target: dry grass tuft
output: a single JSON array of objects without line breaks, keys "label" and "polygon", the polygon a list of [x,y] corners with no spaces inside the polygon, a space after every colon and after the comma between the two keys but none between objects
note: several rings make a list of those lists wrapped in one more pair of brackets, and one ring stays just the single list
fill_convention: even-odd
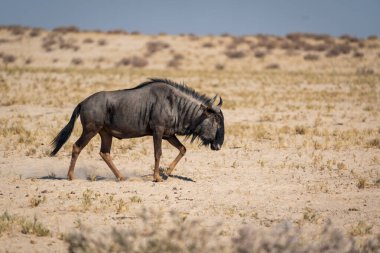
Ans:
[{"label": "dry grass tuft", "polygon": [[18,218],[15,216],[10,214],[6,211],[4,211],[2,215],[0,217],[0,236],[5,232],[12,230],[14,226],[18,223]]},{"label": "dry grass tuft", "polygon": [[4,234],[2,233],[13,231],[21,228],[20,232],[24,234],[33,234],[37,236],[46,236],[50,235],[50,230],[46,228],[43,224],[39,222],[36,216],[34,216],[33,221],[31,221],[23,217],[15,216],[17,215],[12,215],[5,211],[0,217],[0,235]]},{"label": "dry grass tuft", "polygon": [[128,211],[128,207],[127,202],[123,201],[125,200],[119,199],[116,205],[116,214],[118,214],[123,213]]},{"label": "dry grass tuft", "polygon": [[304,135],[306,132],[306,128],[303,126],[297,125],[295,128],[295,133],[299,135]]},{"label": "dry grass tuft", "polygon": [[355,236],[359,236],[371,234],[372,232],[373,225],[370,225],[363,221],[359,221],[357,225],[353,226],[352,227],[350,233],[351,235]]},{"label": "dry grass tuft", "polygon": [[41,197],[40,195],[37,197],[33,197],[29,199],[29,206],[32,207],[36,207],[40,205],[40,204],[45,202],[46,201],[46,197],[45,196]]},{"label": "dry grass tuft", "polygon": [[83,210],[87,211],[88,210],[89,210],[92,205],[93,193],[93,191],[89,189],[87,189],[83,192],[82,197],[82,204]]},{"label": "dry grass tuft", "polygon": [[22,227],[21,232],[24,234],[34,234],[41,237],[42,236],[46,236],[50,235],[50,230],[43,225],[42,223],[38,222],[38,220],[36,216],[35,215],[33,221],[25,220],[23,221],[21,225]]},{"label": "dry grass tuft", "polygon": [[357,185],[358,189],[364,189],[366,186],[367,182],[365,178],[359,178],[358,181]]},{"label": "dry grass tuft", "polygon": [[371,147],[376,148],[380,148],[380,139],[378,138],[373,138],[375,139],[370,139],[372,140],[368,141],[368,146]]},{"label": "dry grass tuft", "polygon": [[130,197],[130,201],[133,203],[141,203],[142,201],[142,200],[139,196],[135,195],[135,196]]}]

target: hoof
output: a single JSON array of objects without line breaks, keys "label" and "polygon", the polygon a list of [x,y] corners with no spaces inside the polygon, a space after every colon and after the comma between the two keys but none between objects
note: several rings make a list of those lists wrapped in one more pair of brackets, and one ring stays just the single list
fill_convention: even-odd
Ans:
[{"label": "hoof", "polygon": [[117,180],[120,181],[125,181],[126,180],[125,177],[121,176],[122,177],[118,177]]},{"label": "hoof", "polygon": [[67,179],[70,181],[71,181],[75,178],[74,177],[70,175],[69,174]]},{"label": "hoof", "polygon": [[167,176],[171,176],[171,175],[173,171],[173,169],[168,168],[165,173]]},{"label": "hoof", "polygon": [[160,177],[155,177],[153,181],[156,182],[163,182],[163,179]]}]

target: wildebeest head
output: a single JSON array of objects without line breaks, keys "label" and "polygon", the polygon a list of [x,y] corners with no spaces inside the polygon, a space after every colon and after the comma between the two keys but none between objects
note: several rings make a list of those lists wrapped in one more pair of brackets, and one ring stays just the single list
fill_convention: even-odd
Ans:
[{"label": "wildebeest head", "polygon": [[201,140],[203,145],[207,146],[210,144],[211,150],[220,150],[223,144],[224,140],[224,117],[221,108],[223,101],[221,97],[219,97],[220,101],[216,106],[214,103],[217,97],[215,96],[211,101],[211,103],[207,106],[201,105],[203,112],[202,116],[203,120],[199,125],[199,129],[198,136]]}]

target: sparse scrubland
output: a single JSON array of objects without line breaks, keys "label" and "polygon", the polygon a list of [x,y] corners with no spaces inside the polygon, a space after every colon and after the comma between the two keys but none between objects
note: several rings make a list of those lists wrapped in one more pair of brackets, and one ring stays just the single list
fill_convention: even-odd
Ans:
[{"label": "sparse scrubland", "polygon": [[[12,26],[0,28],[0,250],[14,252],[266,252],[380,252],[380,238],[380,39],[375,36],[362,38],[295,33],[282,37],[263,35],[237,37],[227,34],[219,36],[175,35],[148,35],[120,30],[104,31],[82,31],[75,27],[59,27],[50,32],[42,29]],[[185,83],[201,93],[211,96],[218,94],[222,96],[226,129],[225,143],[221,151],[213,152],[195,143],[184,142],[188,152],[175,170],[173,176],[161,183],[152,183],[153,145],[150,137],[126,140],[115,140],[111,154],[116,165],[128,179],[118,183],[98,154],[100,143],[98,136],[81,152],[75,172],[76,180],[67,182],[66,177],[73,142],[80,136],[81,128],[78,120],[71,138],[55,158],[48,157],[50,149],[49,143],[70,118],[74,106],[96,91],[131,88],[150,77],[162,77]],[[167,166],[178,153],[168,144],[164,142],[162,166]]]}]

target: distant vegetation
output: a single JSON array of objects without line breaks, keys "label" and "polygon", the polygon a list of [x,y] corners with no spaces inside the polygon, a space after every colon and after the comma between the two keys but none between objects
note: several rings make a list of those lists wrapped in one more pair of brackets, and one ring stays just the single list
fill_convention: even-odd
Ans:
[{"label": "distant vegetation", "polygon": [[[230,60],[236,61],[258,61],[263,64],[261,69],[286,69],[286,65],[271,58],[281,55],[288,58],[296,58],[303,59],[306,64],[319,64],[323,60],[328,61],[343,56],[358,60],[366,59],[370,54],[372,58],[380,55],[380,40],[375,34],[366,38],[359,38],[349,35],[343,35],[339,37],[334,37],[326,34],[292,33],[282,36],[266,35],[262,34],[242,36],[234,36],[227,33],[218,36],[200,36],[193,34],[172,35],[173,38],[178,37],[190,44],[199,41],[198,50],[193,52],[191,58],[205,63],[210,60],[201,60],[209,54],[215,56],[224,55],[223,61],[218,60],[211,64],[217,70],[228,70],[232,65],[224,64]],[[181,69],[190,60],[187,55],[180,51],[174,43],[169,43],[166,38],[171,38],[165,32],[151,37],[139,47],[139,52],[132,51],[118,59],[112,59],[113,64],[103,56],[90,60],[82,56],[82,48],[91,48],[92,52],[97,52],[101,53],[116,46],[110,39],[118,37],[123,42],[123,38],[132,38],[140,35],[139,31],[128,32],[122,29],[113,29],[108,31],[92,30],[84,30],[74,26],[57,27],[51,30],[46,30],[39,28],[32,28],[20,26],[0,26],[0,30],[7,31],[13,38],[0,38],[0,44],[7,44],[13,41],[20,41],[21,36],[26,36],[34,40],[40,39],[42,49],[46,52],[54,52],[60,50],[64,50],[76,52],[67,64],[73,67],[88,67],[91,62],[96,62],[98,67],[103,66],[130,67],[141,68],[157,66],[158,58],[166,59],[166,65],[162,65],[169,69]],[[33,57],[33,61],[24,59],[17,61],[18,56],[0,51],[2,62],[5,66],[23,63],[27,65],[34,64],[39,61]],[[80,40],[74,36],[79,33],[88,35]],[[50,61],[62,65],[63,61],[56,58]],[[105,37],[108,35],[114,35],[114,37]],[[98,61],[101,57],[103,61]]]}]

